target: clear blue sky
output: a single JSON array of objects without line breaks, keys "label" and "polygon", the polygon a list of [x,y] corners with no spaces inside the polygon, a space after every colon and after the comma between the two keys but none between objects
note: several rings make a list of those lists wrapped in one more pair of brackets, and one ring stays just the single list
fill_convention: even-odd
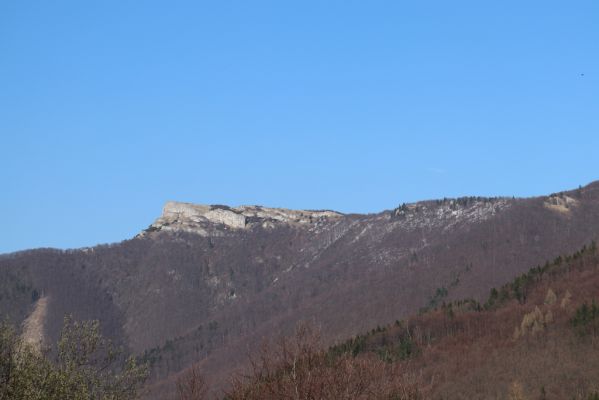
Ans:
[{"label": "clear blue sky", "polygon": [[529,196],[572,188],[599,178],[599,2],[593,1],[210,1],[36,1],[8,0],[0,2],[0,253],[41,246],[76,247],[128,239],[154,221],[166,200],[236,205],[251,204],[293,208],[334,209],[346,212],[373,212],[420,199],[479,194]]}]

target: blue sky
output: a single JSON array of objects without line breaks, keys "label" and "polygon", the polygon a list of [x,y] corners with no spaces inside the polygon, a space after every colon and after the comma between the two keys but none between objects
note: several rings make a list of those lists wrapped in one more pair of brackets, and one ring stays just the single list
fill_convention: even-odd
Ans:
[{"label": "blue sky", "polygon": [[131,237],[158,217],[165,200],[236,205],[251,204],[293,208],[334,209],[346,212],[375,212],[414,200],[465,195],[536,195],[577,187],[599,178],[599,2],[594,1],[211,1],[98,1],[7,1],[0,2],[0,207],[2,211],[0,253],[41,246],[68,248],[113,242]]}]

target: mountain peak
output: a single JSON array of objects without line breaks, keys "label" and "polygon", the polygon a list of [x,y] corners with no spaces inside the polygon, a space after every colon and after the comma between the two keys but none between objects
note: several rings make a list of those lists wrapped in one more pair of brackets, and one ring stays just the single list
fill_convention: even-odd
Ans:
[{"label": "mountain peak", "polygon": [[327,220],[341,218],[343,214],[328,210],[293,210],[281,208],[271,208],[259,206],[247,206],[231,207],[223,205],[207,205],[173,201],[169,201],[164,205],[162,214],[143,234],[158,231],[186,231],[206,236],[219,234],[224,230],[240,230],[259,225],[265,228],[271,228],[280,223],[289,224],[312,224]]}]

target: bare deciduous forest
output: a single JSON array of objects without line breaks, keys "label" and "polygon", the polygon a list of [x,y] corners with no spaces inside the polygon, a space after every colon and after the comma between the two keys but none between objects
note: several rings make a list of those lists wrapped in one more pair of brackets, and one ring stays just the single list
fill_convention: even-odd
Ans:
[{"label": "bare deciduous forest", "polygon": [[301,223],[271,220],[264,216],[248,219],[245,228],[236,230],[211,221],[186,221],[199,229],[211,229],[209,237],[184,231],[146,230],[135,238],[120,243],[66,251],[45,248],[0,256],[0,310],[16,331],[27,330],[29,339],[51,346],[60,340],[64,314],[72,314],[75,321],[100,320],[98,332],[148,367],[149,374],[138,394],[145,399],[241,398],[259,395],[286,398],[394,398],[504,398],[512,396],[586,399],[597,391],[594,360],[597,283],[595,247],[588,244],[599,235],[599,183],[538,198],[518,199],[472,197],[413,203],[373,215],[338,215]]},{"label": "bare deciduous forest", "polygon": [[[325,350],[320,346],[317,332],[310,325],[299,325],[295,336],[266,344],[251,359],[251,367],[247,373],[233,378],[232,387],[226,394],[214,398],[235,399],[553,399],[595,399],[599,392],[599,360],[596,356],[599,344],[599,255],[593,243],[570,256],[558,257],[552,262],[535,268],[497,289],[493,289],[485,304],[470,300],[448,302],[421,314],[383,327],[378,327]],[[198,394],[181,396],[182,400],[209,398],[207,385],[196,367],[179,378],[180,387],[202,386]]]}]

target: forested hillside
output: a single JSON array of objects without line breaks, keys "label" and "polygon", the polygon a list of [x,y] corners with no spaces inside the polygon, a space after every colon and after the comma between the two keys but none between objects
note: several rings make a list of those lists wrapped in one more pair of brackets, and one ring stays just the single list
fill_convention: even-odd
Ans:
[{"label": "forested hillside", "polygon": [[[252,367],[247,375],[233,380],[233,388],[223,397],[227,399],[280,399],[285,398],[330,399],[574,399],[594,400],[599,396],[599,255],[595,242],[575,253],[533,268],[501,287],[492,289],[484,304],[472,299],[441,303],[435,308],[385,326],[380,326],[324,350],[318,346],[318,335],[314,327],[300,325],[295,336],[266,343],[262,349],[252,355]],[[181,383],[199,382],[185,373],[180,379]]]},{"label": "forested hillside", "polygon": [[322,347],[332,345],[367,330],[465,298],[484,304],[491,288],[499,286],[536,265],[563,254],[573,253],[599,236],[599,182],[570,191],[526,199],[469,197],[402,204],[394,209],[375,214],[342,214],[334,212],[273,209],[256,206],[234,207],[167,203],[162,215],[134,238],[115,244],[72,250],[38,249],[0,256],[0,314],[18,327],[35,327],[28,333],[50,345],[59,339],[64,315],[72,315],[75,320],[100,320],[103,334],[150,365],[150,375],[144,391],[146,398],[166,399],[174,395],[176,379],[192,365],[198,365],[212,388],[218,391],[227,388],[232,373],[247,366],[246,354],[267,339],[292,335],[299,321],[308,321],[319,328]]}]

